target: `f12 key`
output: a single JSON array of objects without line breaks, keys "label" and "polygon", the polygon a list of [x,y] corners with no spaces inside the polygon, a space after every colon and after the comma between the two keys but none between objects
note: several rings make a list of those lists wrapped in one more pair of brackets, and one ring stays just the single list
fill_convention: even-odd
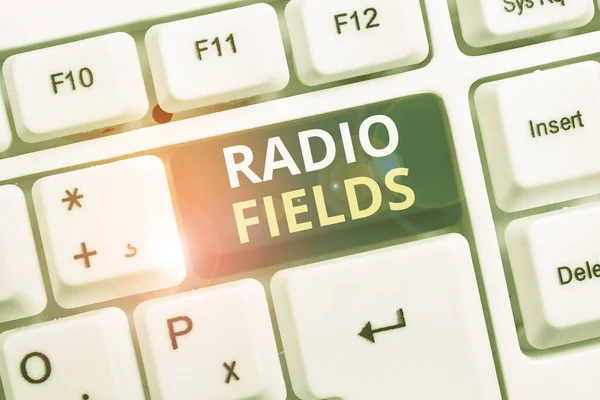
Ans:
[{"label": "f12 key", "polygon": [[391,1],[387,0],[292,0],[287,4],[285,13],[298,77],[302,83],[312,86],[350,78],[418,64],[424,61],[430,52],[421,6],[418,0]]}]

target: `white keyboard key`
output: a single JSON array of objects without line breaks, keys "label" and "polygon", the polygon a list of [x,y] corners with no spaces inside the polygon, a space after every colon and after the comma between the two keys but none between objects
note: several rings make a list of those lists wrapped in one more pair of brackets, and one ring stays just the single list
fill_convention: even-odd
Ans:
[{"label": "white keyboard key", "polygon": [[501,1],[479,0],[457,0],[458,13],[464,40],[472,47],[484,47],[511,41],[577,28],[587,25],[593,18],[595,11],[594,0],[505,0]]},{"label": "white keyboard key", "polygon": [[197,399],[228,400],[232,399],[263,400],[285,400],[286,391],[265,295],[264,289],[258,281],[248,279],[142,303],[135,311],[135,321],[152,398],[164,400]]},{"label": "white keyboard key", "polygon": [[457,233],[307,266],[280,271],[274,277],[271,284],[276,314],[294,392],[303,400],[331,398],[350,400],[379,399],[423,399],[500,400],[500,395],[468,243]]},{"label": "white keyboard key", "polygon": [[261,3],[248,6],[193,18],[154,26],[146,34],[146,44],[158,100],[162,108],[170,113],[237,100],[280,90],[288,84],[289,73],[276,12],[270,5]]},{"label": "white keyboard key", "polygon": [[0,87],[0,153],[1,153],[9,149],[12,143],[13,139],[11,130],[8,118],[6,109],[2,100],[2,90]]},{"label": "white keyboard key", "polygon": [[13,185],[0,186],[0,323],[38,314],[45,309],[47,301],[35,244],[31,227],[24,194],[21,189]]},{"label": "white keyboard key", "polygon": [[512,212],[586,196],[600,192],[600,165],[597,161],[597,150],[600,146],[600,137],[597,133],[600,127],[600,63],[589,61],[484,84],[475,91],[475,102],[496,203],[503,211]]},{"label": "white keyboard key", "polygon": [[65,308],[73,308],[93,303],[177,285],[187,274],[164,167],[161,160],[153,155],[135,158],[47,177],[38,180],[33,187],[33,197],[54,294],[58,304]]},{"label": "white keyboard key", "polygon": [[520,219],[510,223],[506,230],[506,242],[527,338],[530,344],[536,348],[543,349],[598,337],[600,330],[600,309],[596,306],[600,301],[600,247],[597,242],[597,231],[600,224],[600,204],[597,203]]},{"label": "white keyboard key", "polygon": [[420,63],[426,59],[429,52],[429,46],[419,0],[392,1],[388,0],[293,0],[287,5],[285,13],[294,55],[294,60],[299,79],[305,84],[311,86]]},{"label": "white keyboard key", "polygon": [[7,59],[3,68],[8,94],[14,117],[17,133],[22,140],[32,143],[94,130],[137,120],[147,113],[149,105],[135,43],[132,37],[124,33],[115,33],[12,56]]},{"label": "white keyboard key", "polygon": [[109,308],[9,331],[0,335],[0,374],[8,400],[62,399],[67,400],[144,400],[144,396],[126,314],[118,308]]},{"label": "white keyboard key", "polygon": [[129,25],[137,26],[141,23],[155,19],[164,18],[207,9],[244,2],[246,0],[188,0],[166,1],[127,0],[125,8],[122,0],[85,1],[77,0],[55,0],[51,2],[35,0],[21,0],[10,3],[10,12],[0,12],[0,52],[73,36],[78,35],[86,35],[91,33]]}]

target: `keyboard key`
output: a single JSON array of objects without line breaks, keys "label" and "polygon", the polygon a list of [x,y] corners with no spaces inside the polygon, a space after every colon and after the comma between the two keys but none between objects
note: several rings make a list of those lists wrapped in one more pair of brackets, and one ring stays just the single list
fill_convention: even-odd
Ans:
[{"label": "keyboard key", "polygon": [[110,400],[144,400],[144,396],[126,314],[118,308],[109,308],[9,331],[0,335],[0,374],[8,400],[37,399]]},{"label": "keyboard key", "polygon": [[0,186],[0,323],[31,316],[38,314],[46,308],[47,300],[38,259],[37,252],[29,219],[25,197],[21,189],[13,185]]},{"label": "keyboard key", "polygon": [[527,338],[530,344],[539,349],[544,349],[593,338],[600,336],[600,309],[596,306],[600,300],[600,249],[596,242],[597,228],[600,223],[600,204],[592,204],[524,218],[511,222],[506,229],[506,242]]},{"label": "keyboard key", "polygon": [[576,28],[587,25],[593,18],[595,11],[594,0],[505,0],[501,1],[477,0],[457,0],[458,13],[464,40],[472,47],[484,47],[493,45]]},{"label": "keyboard key", "polygon": [[160,159],[151,155],[136,158],[38,179],[33,188],[33,196],[51,280],[56,300],[63,308],[72,308],[125,296],[177,285],[185,278],[186,270],[164,167]]},{"label": "keyboard key", "polygon": [[103,128],[140,119],[148,112],[149,105],[135,43],[132,37],[124,33],[114,33],[107,35],[12,56],[7,59],[3,67],[8,94],[15,121],[16,132],[24,142],[33,143]]},{"label": "keyboard key", "polygon": [[204,277],[223,276],[265,266],[280,264],[362,247],[451,226],[461,219],[461,202],[448,143],[444,113],[441,103],[435,95],[422,95],[358,108],[246,132],[215,137],[188,145],[174,153],[171,163],[177,203],[191,260],[198,274]]},{"label": "keyboard key", "polygon": [[387,0],[293,0],[288,3],[285,13],[294,55],[296,70],[302,83],[312,86],[420,63],[426,59],[429,52],[429,46],[421,8],[419,0],[392,1]]},{"label": "keyboard key", "polygon": [[[12,134],[6,110],[3,101],[0,101],[0,154],[1,153],[9,149],[12,143],[13,137],[12,139]],[[0,87],[0,100],[2,99],[2,90]]]},{"label": "keyboard key", "polygon": [[586,196],[600,192],[600,165],[596,160],[596,150],[600,144],[600,137],[596,134],[600,127],[600,115],[597,111],[600,107],[600,64],[590,61],[483,84],[475,91],[475,102],[496,203],[503,211],[512,212]]},{"label": "keyboard key", "polygon": [[276,273],[271,283],[276,314],[294,393],[304,400],[335,398],[347,400],[372,399],[454,399],[468,400],[500,399],[500,395],[468,243],[457,233],[308,266],[289,269]]},{"label": "keyboard key", "polygon": [[0,52],[73,36],[78,35],[84,35],[113,28],[125,26],[136,26],[147,21],[169,17],[231,4],[240,3],[244,0],[188,0],[166,1],[127,0],[127,7],[123,7],[123,0],[104,0],[100,2],[82,2],[78,0],[56,0],[52,2],[41,2],[37,0],[20,0],[11,4],[10,13],[0,13]]},{"label": "keyboard key", "polygon": [[283,89],[288,83],[289,73],[276,12],[270,5],[261,3],[240,8],[155,26],[149,30],[146,36],[146,43],[158,100],[163,109],[173,113],[199,107],[237,100]]},{"label": "keyboard key", "polygon": [[135,311],[135,321],[152,398],[164,400],[195,399],[282,400],[286,399],[286,390],[264,290],[260,282],[248,279],[142,303]]}]

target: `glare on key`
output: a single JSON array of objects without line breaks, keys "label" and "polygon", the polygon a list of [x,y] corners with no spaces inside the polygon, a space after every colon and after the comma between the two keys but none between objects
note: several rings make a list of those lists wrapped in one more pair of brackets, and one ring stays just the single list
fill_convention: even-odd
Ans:
[{"label": "glare on key", "polygon": [[33,197],[56,301],[65,308],[70,308],[177,285],[184,279],[186,272],[182,249],[163,163],[158,157],[145,156],[42,178],[33,185]]},{"label": "glare on key", "polygon": [[176,198],[192,266],[203,278],[218,277],[326,254],[454,226],[461,220],[462,210],[444,122],[444,108],[434,95],[422,95],[294,123],[225,136],[184,147],[175,153],[171,162]]}]

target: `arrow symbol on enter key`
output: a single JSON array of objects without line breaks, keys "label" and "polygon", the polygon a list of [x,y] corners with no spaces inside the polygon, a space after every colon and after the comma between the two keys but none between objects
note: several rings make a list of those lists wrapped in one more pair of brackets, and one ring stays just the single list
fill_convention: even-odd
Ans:
[{"label": "arrow symbol on enter key", "polygon": [[375,334],[377,333],[399,329],[406,327],[406,322],[403,309],[398,309],[397,314],[398,324],[389,326],[383,328],[373,329],[370,321],[366,323],[358,335],[372,343],[375,343]]}]

